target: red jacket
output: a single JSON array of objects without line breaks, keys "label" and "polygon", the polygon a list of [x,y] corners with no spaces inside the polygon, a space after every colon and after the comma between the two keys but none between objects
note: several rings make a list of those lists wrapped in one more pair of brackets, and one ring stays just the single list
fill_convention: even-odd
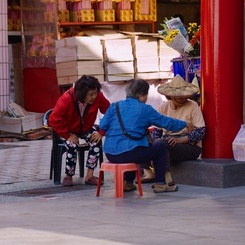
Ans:
[{"label": "red jacket", "polygon": [[[76,108],[75,109],[74,100],[77,100],[74,93],[74,88],[72,87],[61,96],[58,100],[53,110],[53,111],[49,117],[48,124],[59,136],[63,138],[68,139],[71,133],[72,133],[78,136],[81,135],[80,129],[81,125],[81,120],[80,115]],[[100,91],[97,96],[93,104],[91,104],[86,114],[83,118],[82,133],[84,133],[91,129],[95,122],[97,115],[99,109],[102,114],[106,114],[105,113],[111,103],[106,99],[101,91]]]}]

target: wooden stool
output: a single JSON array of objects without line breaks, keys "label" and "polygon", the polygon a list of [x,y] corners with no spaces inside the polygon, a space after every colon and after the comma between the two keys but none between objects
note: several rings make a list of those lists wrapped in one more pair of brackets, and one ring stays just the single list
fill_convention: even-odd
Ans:
[{"label": "wooden stool", "polygon": [[136,175],[137,179],[139,194],[141,196],[143,196],[142,185],[141,186],[140,174],[139,169],[136,163],[123,163],[117,164],[109,162],[102,162],[101,167],[99,173],[99,177],[97,187],[96,196],[100,196],[100,190],[103,173],[104,172],[112,172],[114,173],[115,193],[115,197],[118,198],[123,198],[124,194],[124,172],[132,171],[136,171]]}]

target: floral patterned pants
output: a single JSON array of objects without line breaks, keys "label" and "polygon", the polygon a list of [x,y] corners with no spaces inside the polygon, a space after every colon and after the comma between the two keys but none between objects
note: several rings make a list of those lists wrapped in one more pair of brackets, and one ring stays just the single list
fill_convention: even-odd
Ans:
[{"label": "floral patterned pants", "polygon": [[[90,169],[94,169],[98,166],[97,165],[100,154],[100,149],[102,146],[102,141],[95,145],[90,143],[90,138],[92,134],[96,129],[94,126],[93,128],[83,136],[83,138],[90,147],[88,152],[88,156],[86,164],[86,167]],[[75,144],[69,141],[64,141],[66,149],[66,164],[65,173],[70,176],[76,175],[75,174],[76,164],[77,160],[77,156],[78,146]]]}]

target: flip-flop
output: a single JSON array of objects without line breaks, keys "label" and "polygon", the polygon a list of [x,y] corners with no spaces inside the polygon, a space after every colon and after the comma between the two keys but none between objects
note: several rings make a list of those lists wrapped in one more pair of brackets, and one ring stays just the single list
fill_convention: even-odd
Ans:
[{"label": "flip-flop", "polygon": [[[98,183],[98,177],[94,176],[91,177],[87,180],[85,182],[86,185],[97,185]],[[103,181],[101,181],[101,185],[103,185]]]},{"label": "flip-flop", "polygon": [[[142,184],[147,183],[154,183],[155,182],[155,178],[151,178],[143,177],[142,179],[141,177],[141,182]],[[137,180],[135,182],[137,185]]]}]

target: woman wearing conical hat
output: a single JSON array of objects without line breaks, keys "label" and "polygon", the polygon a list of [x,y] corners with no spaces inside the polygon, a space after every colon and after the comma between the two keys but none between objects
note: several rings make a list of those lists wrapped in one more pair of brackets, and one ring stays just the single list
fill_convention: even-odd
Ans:
[{"label": "woman wearing conical hat", "polygon": [[[165,143],[167,150],[166,173],[166,182],[170,185],[175,185],[175,182],[171,179],[170,168],[170,164],[176,164],[181,161],[194,160],[198,158],[202,151],[202,140],[205,135],[205,124],[202,112],[196,101],[190,100],[191,97],[199,92],[199,88],[192,84],[187,82],[180,76],[176,75],[171,82],[163,84],[158,87],[158,92],[163,95],[165,95],[168,100],[163,102],[158,109],[160,113],[166,116],[191,122],[196,127],[192,132],[188,132],[184,129],[177,132],[172,132],[162,128],[158,128],[154,127],[152,133],[153,140],[161,138]],[[145,168],[145,175],[142,179],[142,183],[149,183],[154,181],[154,174],[150,168]]]}]

